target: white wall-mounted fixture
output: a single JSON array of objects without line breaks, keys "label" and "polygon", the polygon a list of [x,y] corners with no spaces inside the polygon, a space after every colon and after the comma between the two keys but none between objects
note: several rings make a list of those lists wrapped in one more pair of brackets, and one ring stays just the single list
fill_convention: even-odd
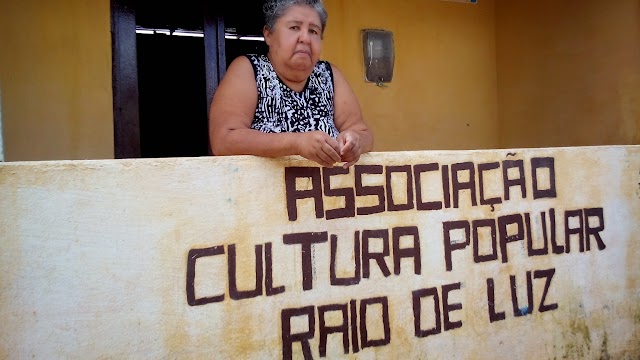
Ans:
[{"label": "white wall-mounted fixture", "polygon": [[365,80],[368,82],[372,82],[379,86],[384,86],[384,83],[392,82],[395,56],[394,51],[394,44],[393,33],[389,31],[368,29],[362,31],[363,51],[364,58]]}]

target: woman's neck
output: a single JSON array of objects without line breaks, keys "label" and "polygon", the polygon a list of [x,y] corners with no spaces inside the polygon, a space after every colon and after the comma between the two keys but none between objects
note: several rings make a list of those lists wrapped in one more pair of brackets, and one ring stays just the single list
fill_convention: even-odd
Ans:
[{"label": "woman's neck", "polygon": [[283,83],[293,90],[297,92],[301,92],[304,88],[307,82],[308,78],[311,74],[313,70],[312,67],[310,72],[309,69],[299,70],[288,67],[283,63],[274,62],[273,57],[268,54],[268,57],[271,63],[274,70]]}]

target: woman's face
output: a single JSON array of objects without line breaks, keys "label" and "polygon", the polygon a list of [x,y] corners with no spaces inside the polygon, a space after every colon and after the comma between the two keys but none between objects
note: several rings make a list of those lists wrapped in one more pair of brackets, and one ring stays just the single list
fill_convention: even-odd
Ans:
[{"label": "woman's face", "polygon": [[319,59],[322,46],[322,30],[320,18],[316,11],[309,6],[299,5],[293,5],[276,22],[273,28],[270,30],[265,29],[264,34],[266,43],[269,47],[270,56],[278,63],[284,63],[286,66],[296,70],[311,71]]}]

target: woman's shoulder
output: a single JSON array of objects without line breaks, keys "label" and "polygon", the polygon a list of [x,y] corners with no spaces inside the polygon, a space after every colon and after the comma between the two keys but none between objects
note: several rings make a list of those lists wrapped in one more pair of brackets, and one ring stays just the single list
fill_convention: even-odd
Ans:
[{"label": "woman's shoulder", "polygon": [[250,67],[252,62],[248,55],[242,55],[244,56],[239,56],[234,59],[231,63],[228,68],[228,71],[246,68]]},{"label": "woman's shoulder", "polygon": [[229,65],[219,86],[225,88],[230,87],[255,87],[255,71],[250,60],[246,56],[241,56],[234,59]]},{"label": "woman's shoulder", "polygon": [[233,60],[229,66],[230,69],[232,66],[239,67],[246,67],[250,66],[255,63],[261,61],[260,57],[258,55],[248,54],[246,55],[242,55],[237,57]]},{"label": "woman's shoulder", "polygon": [[249,55],[243,55],[239,56],[232,61],[227,70],[227,74],[231,73],[234,74],[251,74],[255,77],[258,65],[254,59]]}]

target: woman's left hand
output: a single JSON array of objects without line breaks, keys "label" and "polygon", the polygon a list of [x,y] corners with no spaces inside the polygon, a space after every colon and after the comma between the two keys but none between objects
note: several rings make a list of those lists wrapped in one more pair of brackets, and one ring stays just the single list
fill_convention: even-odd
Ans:
[{"label": "woman's left hand", "polygon": [[351,166],[357,162],[362,152],[361,142],[360,135],[355,131],[350,130],[346,130],[338,135],[337,140],[340,148],[340,152],[341,160],[346,163],[343,166],[345,169]]},{"label": "woman's left hand", "polygon": [[371,151],[373,146],[373,136],[370,130],[363,120],[361,111],[357,99],[340,70],[332,65],[332,69],[334,77],[334,87],[335,91],[334,100],[334,122],[339,132],[337,139],[341,161],[345,162],[343,168],[348,168],[357,162],[362,154]]}]

